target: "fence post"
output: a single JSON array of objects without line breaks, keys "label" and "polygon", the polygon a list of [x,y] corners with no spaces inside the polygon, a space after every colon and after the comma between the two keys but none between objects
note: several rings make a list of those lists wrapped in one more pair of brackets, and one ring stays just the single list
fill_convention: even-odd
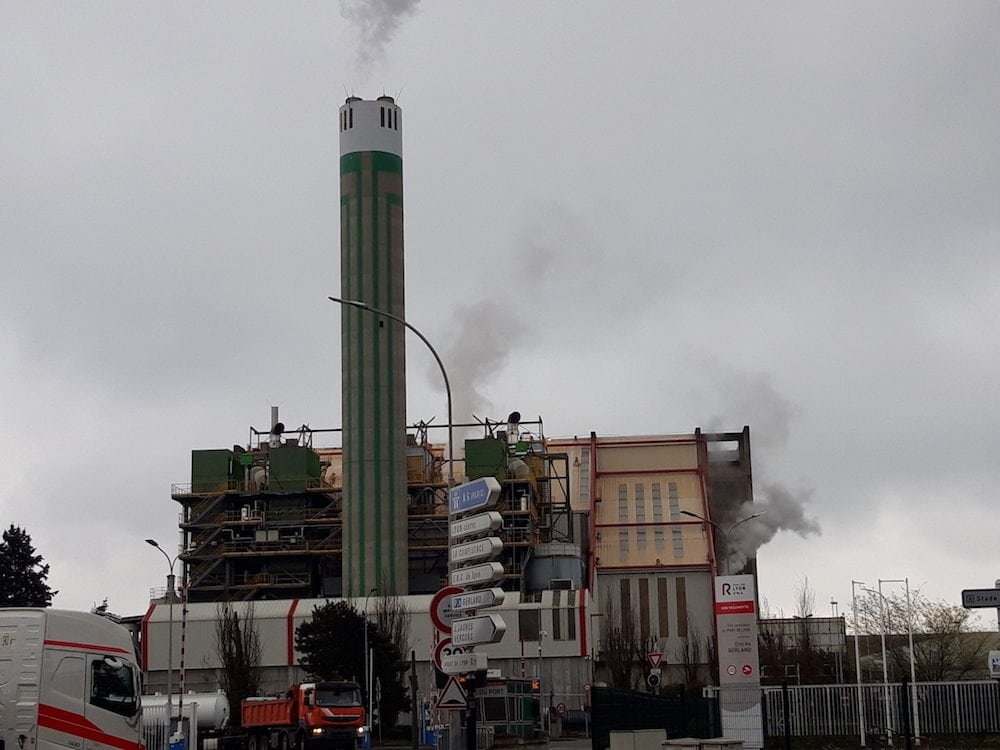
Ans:
[{"label": "fence post", "polygon": [[787,679],[782,680],[782,704],[783,716],[784,738],[784,750],[791,750],[791,722],[790,699],[789,688]]},{"label": "fence post", "polygon": [[902,693],[901,697],[903,705],[901,707],[901,714],[903,718],[903,730],[905,738],[905,746],[907,750],[913,750],[912,713],[912,702],[910,699],[910,693],[911,685],[908,679],[904,678],[902,682]]}]

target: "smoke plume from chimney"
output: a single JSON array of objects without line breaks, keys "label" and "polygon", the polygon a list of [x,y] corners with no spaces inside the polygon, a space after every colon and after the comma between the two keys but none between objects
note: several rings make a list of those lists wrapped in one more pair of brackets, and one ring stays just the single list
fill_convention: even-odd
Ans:
[{"label": "smoke plume from chimney", "polygon": [[353,25],[359,38],[356,60],[358,74],[364,81],[369,76],[373,67],[384,59],[386,46],[392,38],[405,17],[415,12],[419,0],[341,0],[341,16]]}]

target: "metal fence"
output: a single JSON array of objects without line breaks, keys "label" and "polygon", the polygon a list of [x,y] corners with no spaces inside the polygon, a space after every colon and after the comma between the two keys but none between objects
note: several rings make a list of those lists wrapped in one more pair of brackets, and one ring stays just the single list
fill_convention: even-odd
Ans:
[{"label": "metal fence", "polygon": [[[443,726],[437,729],[434,737],[436,750],[466,750],[465,727],[459,727],[457,731],[452,731],[453,727]],[[489,750],[493,747],[495,738],[493,726],[476,726],[476,750]]]},{"label": "metal fence", "polygon": [[968,735],[1000,733],[1000,682],[985,681],[869,684],[859,686],[852,684],[805,686],[794,685],[763,688],[763,710],[766,736],[872,738],[947,735]]},{"label": "metal fence", "polygon": [[180,726],[176,726],[176,702],[173,707],[175,725],[173,739],[168,728],[167,705],[142,705],[142,722],[144,746],[148,750],[182,750],[198,748],[198,706],[196,702],[185,702],[182,706],[183,715]]}]

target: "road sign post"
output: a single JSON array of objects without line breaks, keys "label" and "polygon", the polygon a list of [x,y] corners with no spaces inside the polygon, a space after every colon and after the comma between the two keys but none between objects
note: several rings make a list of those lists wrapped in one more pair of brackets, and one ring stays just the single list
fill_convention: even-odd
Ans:
[{"label": "road sign post", "polygon": [[[496,477],[483,477],[449,489],[449,583],[454,587],[463,587],[461,592],[451,596],[448,609],[466,616],[451,622],[451,642],[456,648],[498,642],[505,633],[506,625],[499,615],[491,614],[475,616],[475,609],[500,605],[504,593],[499,589],[478,590],[500,580],[504,573],[503,564],[494,561],[503,551],[503,541],[492,534],[502,528],[503,517],[497,512],[489,510],[500,499],[501,487]],[[441,669],[451,674],[470,673],[485,675],[487,660],[483,653],[457,653],[441,657]],[[474,749],[476,741],[475,679],[468,681],[466,725],[468,747]]]}]

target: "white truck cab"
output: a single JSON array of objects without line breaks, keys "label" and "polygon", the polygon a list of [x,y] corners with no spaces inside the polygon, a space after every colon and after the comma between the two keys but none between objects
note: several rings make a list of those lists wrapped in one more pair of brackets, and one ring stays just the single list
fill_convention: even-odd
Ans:
[{"label": "white truck cab", "polygon": [[43,608],[0,608],[0,750],[142,750],[141,739],[140,673],[136,664],[134,645],[128,632],[114,621],[95,614]]}]

